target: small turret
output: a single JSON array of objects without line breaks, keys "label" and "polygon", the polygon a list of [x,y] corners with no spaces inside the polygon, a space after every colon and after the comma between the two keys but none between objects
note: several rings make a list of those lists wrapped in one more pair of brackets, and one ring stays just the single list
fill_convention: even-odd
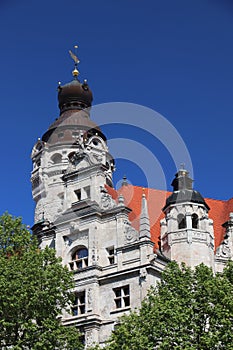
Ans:
[{"label": "small turret", "polygon": [[180,169],[176,174],[172,184],[173,188],[173,192],[167,199],[163,210],[165,214],[165,219],[161,220],[161,248],[162,252],[167,258],[181,262],[185,262],[188,266],[193,267],[201,263],[202,262],[208,266],[213,267],[214,261],[214,245],[213,222],[208,216],[209,208],[201,194],[192,187],[193,180],[189,176],[188,170]]}]

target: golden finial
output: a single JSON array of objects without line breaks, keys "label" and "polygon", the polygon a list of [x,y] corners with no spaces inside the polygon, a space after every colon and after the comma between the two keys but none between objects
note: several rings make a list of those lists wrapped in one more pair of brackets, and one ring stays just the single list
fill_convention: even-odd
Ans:
[{"label": "golden finial", "polygon": [[73,71],[72,72],[73,76],[76,77],[79,75],[79,72],[77,68],[78,63],[80,63],[79,59],[78,59],[76,51],[77,51],[78,47],[78,45],[75,45],[74,48],[75,49],[75,53],[74,53],[70,50],[69,49],[69,53],[71,57],[75,63],[75,66]]},{"label": "golden finial", "polygon": [[142,197],[146,198],[144,197],[146,197],[145,192],[145,188],[143,186],[142,191]]}]

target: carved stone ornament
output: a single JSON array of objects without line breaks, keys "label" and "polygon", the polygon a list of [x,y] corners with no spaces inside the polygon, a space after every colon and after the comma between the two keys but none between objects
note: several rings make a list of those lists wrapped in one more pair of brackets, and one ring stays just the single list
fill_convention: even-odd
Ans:
[{"label": "carved stone ornament", "polygon": [[73,222],[73,220],[70,224],[70,233],[74,233],[79,231],[79,222]]},{"label": "carved stone ornament", "polygon": [[101,188],[101,192],[102,192],[101,196],[101,200],[100,207],[105,210],[108,209],[110,209],[116,207],[116,203],[111,196],[111,195],[108,194],[106,189],[102,187]]},{"label": "carved stone ornament", "polygon": [[79,144],[79,143],[75,146],[77,147],[75,151],[70,154],[68,158],[69,162],[69,164],[65,172],[66,173],[70,173],[76,170],[77,167],[80,163],[81,162],[85,160],[85,164],[83,164],[83,167],[90,166],[92,163],[90,157],[90,155],[86,148],[84,144]]},{"label": "carved stone ornament", "polygon": [[147,273],[147,272],[146,268],[141,268],[139,274],[140,279],[141,281],[146,279]]},{"label": "carved stone ornament", "polygon": [[91,346],[92,345],[94,341],[93,336],[93,334],[91,330],[88,330],[86,333],[86,344],[87,346]]},{"label": "carved stone ornament", "polygon": [[41,220],[42,220],[42,219],[45,215],[46,200],[43,198],[41,198],[38,202],[36,206],[35,215],[35,219],[34,217],[35,222],[37,222]]},{"label": "carved stone ornament", "polygon": [[93,293],[91,288],[89,288],[87,292],[87,299],[88,309],[91,309],[92,307],[93,297]]},{"label": "carved stone ornament", "polygon": [[92,249],[92,253],[91,257],[92,261],[92,265],[94,265],[98,263],[99,258],[97,254],[96,253],[96,249],[94,249],[96,248]]},{"label": "carved stone ornament", "polygon": [[103,158],[102,154],[91,153],[90,151],[89,157],[90,155],[90,160],[93,164],[97,164],[102,163],[103,159]]},{"label": "carved stone ornament", "polygon": [[230,258],[231,256],[231,250],[229,244],[229,238],[227,235],[225,236],[223,241],[219,247],[216,252],[216,256],[222,258],[220,257],[227,259],[225,258]]},{"label": "carved stone ornament", "polygon": [[138,232],[133,228],[129,222],[126,224],[125,231],[125,238],[127,243],[131,243],[137,241],[138,239]]}]

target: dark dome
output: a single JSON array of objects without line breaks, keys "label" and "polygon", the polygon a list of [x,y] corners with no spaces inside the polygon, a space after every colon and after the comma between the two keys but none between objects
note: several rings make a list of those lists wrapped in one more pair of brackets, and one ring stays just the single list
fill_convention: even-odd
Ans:
[{"label": "dark dome", "polygon": [[167,198],[166,203],[163,209],[164,211],[170,204],[190,202],[206,205],[205,206],[209,211],[209,208],[201,194],[197,191],[192,188],[192,185],[193,181],[189,176],[189,175],[188,171],[184,169],[181,169],[176,173],[175,178],[172,183],[173,189],[173,193]]},{"label": "dark dome", "polygon": [[88,85],[86,80],[84,80],[84,83],[80,83],[79,80],[75,79],[74,80],[69,83],[68,83],[63,86],[59,85],[58,90],[58,97],[60,112],[62,113],[67,110],[71,110],[78,109],[78,110],[90,107],[92,103],[93,97],[92,93]]},{"label": "dark dome", "polygon": [[209,208],[204,199],[200,193],[200,192],[193,190],[184,189],[182,190],[176,191],[174,192],[167,198],[165,207],[162,209],[164,210],[170,205],[172,204],[179,203],[191,202],[205,205],[205,206],[208,210]]}]

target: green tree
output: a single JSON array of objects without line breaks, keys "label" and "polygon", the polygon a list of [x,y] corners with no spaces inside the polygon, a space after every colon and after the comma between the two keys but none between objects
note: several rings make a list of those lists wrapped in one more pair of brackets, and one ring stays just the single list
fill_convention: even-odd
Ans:
[{"label": "green tree", "polygon": [[61,259],[57,258],[53,249],[47,248],[43,250],[38,249],[38,243],[23,224],[20,218],[15,218],[5,213],[0,219],[0,348],[4,350],[10,349],[17,350],[53,350],[58,349],[75,350],[84,349],[80,343],[78,330],[73,327],[68,327],[62,326],[60,317],[62,310],[67,308],[72,303],[72,295],[69,291],[73,284],[73,278],[67,268],[62,266]]},{"label": "green tree", "polygon": [[228,350],[233,349],[233,262],[229,262],[223,273],[214,275],[211,269],[202,264],[193,270],[182,264],[181,269],[176,262],[171,262],[162,274],[162,279],[155,288],[150,290],[147,297],[143,302],[140,310],[132,311],[129,315],[123,316],[120,320],[107,345],[108,350],[208,350],[221,349]]}]

